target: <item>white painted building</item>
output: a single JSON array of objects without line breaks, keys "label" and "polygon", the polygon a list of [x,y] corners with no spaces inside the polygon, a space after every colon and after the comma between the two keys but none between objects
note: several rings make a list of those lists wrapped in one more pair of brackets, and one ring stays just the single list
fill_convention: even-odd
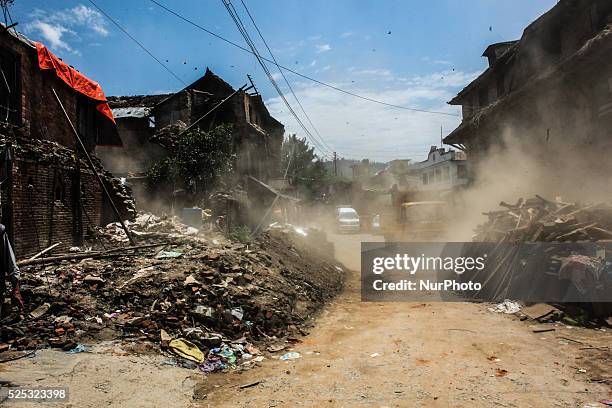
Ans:
[{"label": "white painted building", "polygon": [[436,146],[432,146],[425,161],[415,163],[410,166],[410,171],[413,175],[418,177],[418,183],[417,190],[424,191],[443,191],[450,190],[463,185],[467,182],[467,170],[465,153],[449,149],[440,148]]}]

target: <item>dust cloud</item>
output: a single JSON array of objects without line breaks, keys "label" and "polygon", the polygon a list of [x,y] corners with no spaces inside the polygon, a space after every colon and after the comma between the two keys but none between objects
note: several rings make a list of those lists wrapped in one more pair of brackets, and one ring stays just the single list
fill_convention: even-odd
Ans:
[{"label": "dust cloud", "polygon": [[603,149],[595,149],[583,139],[573,139],[569,136],[555,140],[545,135],[527,135],[507,126],[502,134],[501,143],[490,147],[481,160],[469,162],[474,182],[460,194],[457,200],[460,204],[449,226],[447,241],[470,241],[474,228],[485,220],[484,212],[500,209],[499,202],[515,203],[521,197],[526,199],[539,195],[550,200],[557,199],[566,202],[590,203],[608,201],[612,192],[612,180],[609,176],[612,166]]}]

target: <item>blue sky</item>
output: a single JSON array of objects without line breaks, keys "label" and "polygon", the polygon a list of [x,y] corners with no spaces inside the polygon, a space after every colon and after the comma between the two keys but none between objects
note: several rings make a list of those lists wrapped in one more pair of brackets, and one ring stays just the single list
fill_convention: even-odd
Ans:
[{"label": "blue sky", "polygon": [[[312,77],[369,97],[400,105],[459,114],[459,109],[445,104],[452,96],[486,67],[486,60],[481,55],[487,44],[519,38],[525,26],[554,5],[554,0],[515,0],[511,1],[471,0],[394,1],[322,0],[244,0],[280,63]],[[89,1],[57,0],[53,1],[21,0],[12,6],[11,13],[20,30],[33,39],[44,42],[57,54],[82,72],[101,83],[107,95],[121,95],[172,92],[184,85],[167,72],[98,12]],[[372,104],[287,74],[302,104],[325,141],[343,157],[388,160],[395,158],[424,159],[429,145],[439,143],[441,126],[446,135],[460,122],[458,117],[418,113]],[[94,0],[186,83],[190,83],[204,73],[207,66],[235,87],[245,84],[247,73],[252,75],[272,114],[285,124],[287,132],[303,134],[270,84],[253,56],[235,48],[179,20],[147,0]],[[245,44],[220,0],[159,1],[207,28],[240,44]],[[248,19],[239,0],[233,2],[246,25]],[[290,94],[274,66],[270,66],[282,89]],[[289,94],[288,100],[300,114],[297,104]],[[252,37],[257,37],[254,27],[247,25]],[[258,49],[264,54],[265,47],[257,40]]]}]

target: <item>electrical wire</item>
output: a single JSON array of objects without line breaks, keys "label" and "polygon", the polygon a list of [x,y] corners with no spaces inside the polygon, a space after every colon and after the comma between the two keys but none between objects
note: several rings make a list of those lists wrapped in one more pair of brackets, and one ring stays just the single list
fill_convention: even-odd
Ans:
[{"label": "electrical wire", "polygon": [[[402,109],[421,111],[421,110],[387,103],[358,95],[302,74],[279,64],[271,53],[273,61],[259,55],[259,59],[272,63],[278,67],[286,82],[288,82],[286,77],[281,70],[285,70],[303,78],[347,94],[376,103]],[[144,51],[176,79],[185,86],[188,86],[182,79],[165,64],[160,60],[143,44],[133,36],[110,15],[99,6],[92,0],[88,0],[91,4],[121,31]],[[150,0],[151,2],[170,13],[201,30],[244,51],[257,56],[255,52],[229,40],[209,30],[186,18],[154,0]],[[323,148],[317,146],[322,152],[331,152],[328,144],[321,138],[327,147]],[[453,116],[457,116],[448,113],[422,110],[426,113],[436,113]],[[307,119],[317,134],[320,135],[316,128],[306,113]],[[259,29],[256,28],[267,48],[269,48]],[[247,9],[247,13],[255,26],[254,19]],[[323,158],[330,158],[329,154],[326,153]],[[367,153],[376,153],[368,149]],[[304,112],[303,106],[297,101]],[[350,157],[354,155],[351,151]],[[350,156],[346,154],[343,156]],[[295,95],[292,89],[292,93]]]},{"label": "electrical wire", "polygon": [[188,84],[184,81],[165,64],[159,59],[151,52],[139,41],[134,37],[124,28],[115,20],[101,8],[92,0],[88,0],[94,7],[108,19],[120,30],[134,42],[144,51],[151,57],[161,66],[175,78],[185,86]]},{"label": "electrical wire", "polygon": [[221,0],[228,13],[236,25],[241,34],[257,59],[264,72],[286,106],[289,111],[295,119],[298,124],[309,138],[312,143],[317,147],[322,155],[329,157],[329,152],[326,152],[325,148],[312,134],[306,127],[287,100],[284,94],[273,77],[251,38],[232,3],[228,0]]},{"label": "electrical wire", "polygon": [[[135,43],[169,73],[180,82],[185,86],[189,85],[185,82],[174,72],[165,64],[151,52],[148,48],[137,39],[133,36],[120,24],[109,14],[105,11],[92,0],[88,0],[92,5],[110,21],[121,31],[130,39]],[[325,153],[325,149],[317,145],[318,149]],[[330,154],[323,154],[324,158],[328,158]]]},{"label": "electrical wire", "polygon": [[318,137],[320,142],[329,150],[333,152],[335,148],[331,148],[329,144],[327,144],[310,118],[296,94],[294,90],[283,71],[276,59],[272,51],[255,21],[254,18],[243,0],[240,1],[244,8],[251,21],[257,32],[260,38],[263,42],[269,53],[271,57],[283,78],[286,84],[300,108],[307,120]]},{"label": "electrical wire", "polygon": [[[390,107],[417,112],[458,117],[459,115],[453,113],[429,110],[410,107],[389,103],[358,94],[354,92],[346,90],[301,73],[282,65],[278,67],[304,79],[314,82],[318,84],[354,97],[374,103]],[[209,30],[190,19],[187,18],[175,11],[158,2],[157,0],[149,0],[149,1],[173,15],[191,25],[215,37],[220,40],[225,42],[248,53],[254,54],[254,52],[224,37]],[[262,56],[261,58],[265,61],[271,63],[275,62]]]}]

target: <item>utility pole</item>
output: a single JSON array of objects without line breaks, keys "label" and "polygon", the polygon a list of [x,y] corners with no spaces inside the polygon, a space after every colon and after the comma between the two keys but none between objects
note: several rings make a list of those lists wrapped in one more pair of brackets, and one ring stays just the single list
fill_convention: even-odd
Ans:
[{"label": "utility pole", "polygon": [[337,178],[337,153],[335,152],[333,152],[333,156],[334,172],[334,173]]},{"label": "utility pole", "polygon": [[440,136],[441,148],[445,147],[444,146],[443,139],[443,128],[441,124],[440,129]]}]

